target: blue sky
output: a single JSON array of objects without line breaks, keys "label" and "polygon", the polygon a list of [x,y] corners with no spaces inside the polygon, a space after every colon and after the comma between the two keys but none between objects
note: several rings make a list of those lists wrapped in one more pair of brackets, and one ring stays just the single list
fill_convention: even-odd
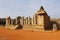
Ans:
[{"label": "blue sky", "polygon": [[0,0],[0,18],[10,16],[12,18],[16,18],[18,16],[33,16],[35,12],[37,12],[40,8],[41,4],[42,5],[49,16],[53,18],[60,18],[60,0]]}]

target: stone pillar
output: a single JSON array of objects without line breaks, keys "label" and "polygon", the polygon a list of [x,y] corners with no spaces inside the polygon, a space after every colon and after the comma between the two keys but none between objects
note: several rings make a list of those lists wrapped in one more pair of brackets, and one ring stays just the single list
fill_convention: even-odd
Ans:
[{"label": "stone pillar", "polygon": [[57,28],[56,24],[53,24],[53,31],[56,31],[57,29]]},{"label": "stone pillar", "polygon": [[26,25],[28,25],[28,17],[26,17]]},{"label": "stone pillar", "polygon": [[28,17],[28,25],[30,25],[30,17]]},{"label": "stone pillar", "polygon": [[31,22],[32,20],[32,25],[34,25],[34,17],[32,17]]},{"label": "stone pillar", "polygon": [[6,19],[6,26],[10,25],[11,23],[11,19],[12,18],[8,17]]},{"label": "stone pillar", "polygon": [[37,14],[33,15],[32,20],[32,25],[37,25],[37,15],[35,15]]},{"label": "stone pillar", "polygon": [[11,19],[11,25],[14,25],[14,19]]},{"label": "stone pillar", "polygon": [[37,25],[37,15],[35,13],[34,18],[34,25]]},{"label": "stone pillar", "polygon": [[24,25],[26,25],[26,19],[24,19]]},{"label": "stone pillar", "polygon": [[24,25],[24,17],[21,17],[20,22],[21,25]]},{"label": "stone pillar", "polygon": [[32,25],[32,18],[30,18],[30,25]]},{"label": "stone pillar", "polygon": [[17,19],[16,17],[15,22],[15,24],[18,24]]}]

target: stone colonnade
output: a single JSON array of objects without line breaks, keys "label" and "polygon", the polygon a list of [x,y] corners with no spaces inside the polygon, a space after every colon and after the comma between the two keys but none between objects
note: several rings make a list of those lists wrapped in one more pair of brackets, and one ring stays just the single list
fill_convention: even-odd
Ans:
[{"label": "stone colonnade", "polygon": [[37,25],[37,19],[35,15],[31,18],[30,17],[26,17],[26,18],[19,16],[21,17],[18,17],[14,19],[12,19],[9,17],[6,18],[6,25],[15,25],[19,24],[24,25]]}]

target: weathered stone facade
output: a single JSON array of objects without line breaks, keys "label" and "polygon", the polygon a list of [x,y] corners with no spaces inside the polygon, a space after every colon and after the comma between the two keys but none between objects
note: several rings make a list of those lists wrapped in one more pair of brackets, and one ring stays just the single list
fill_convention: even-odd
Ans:
[{"label": "weathered stone facade", "polygon": [[[48,30],[55,30],[60,29],[60,20],[50,19],[50,18],[47,14],[47,13],[44,9],[42,5],[41,8],[31,17],[33,18],[28,17],[24,18],[25,17],[18,16],[17,18],[13,19],[12,19],[9,17],[6,18],[6,25],[4,26],[8,26],[6,28],[12,29],[16,29],[29,30],[41,31]],[[59,24],[59,25],[58,26],[58,24]]]}]

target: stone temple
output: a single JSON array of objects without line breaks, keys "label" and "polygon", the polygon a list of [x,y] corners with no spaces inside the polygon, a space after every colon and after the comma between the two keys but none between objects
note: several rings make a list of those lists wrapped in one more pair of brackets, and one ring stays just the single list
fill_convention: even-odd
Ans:
[{"label": "stone temple", "polygon": [[17,18],[13,19],[9,18],[11,17],[4,18],[0,18],[0,25],[4,26],[4,28],[12,29],[16,29],[27,30],[31,30],[38,31],[51,30],[60,30],[60,18],[50,18],[47,13],[44,9],[42,5],[39,10],[34,14],[32,18],[28,17],[25,18],[25,17],[18,16]]}]

